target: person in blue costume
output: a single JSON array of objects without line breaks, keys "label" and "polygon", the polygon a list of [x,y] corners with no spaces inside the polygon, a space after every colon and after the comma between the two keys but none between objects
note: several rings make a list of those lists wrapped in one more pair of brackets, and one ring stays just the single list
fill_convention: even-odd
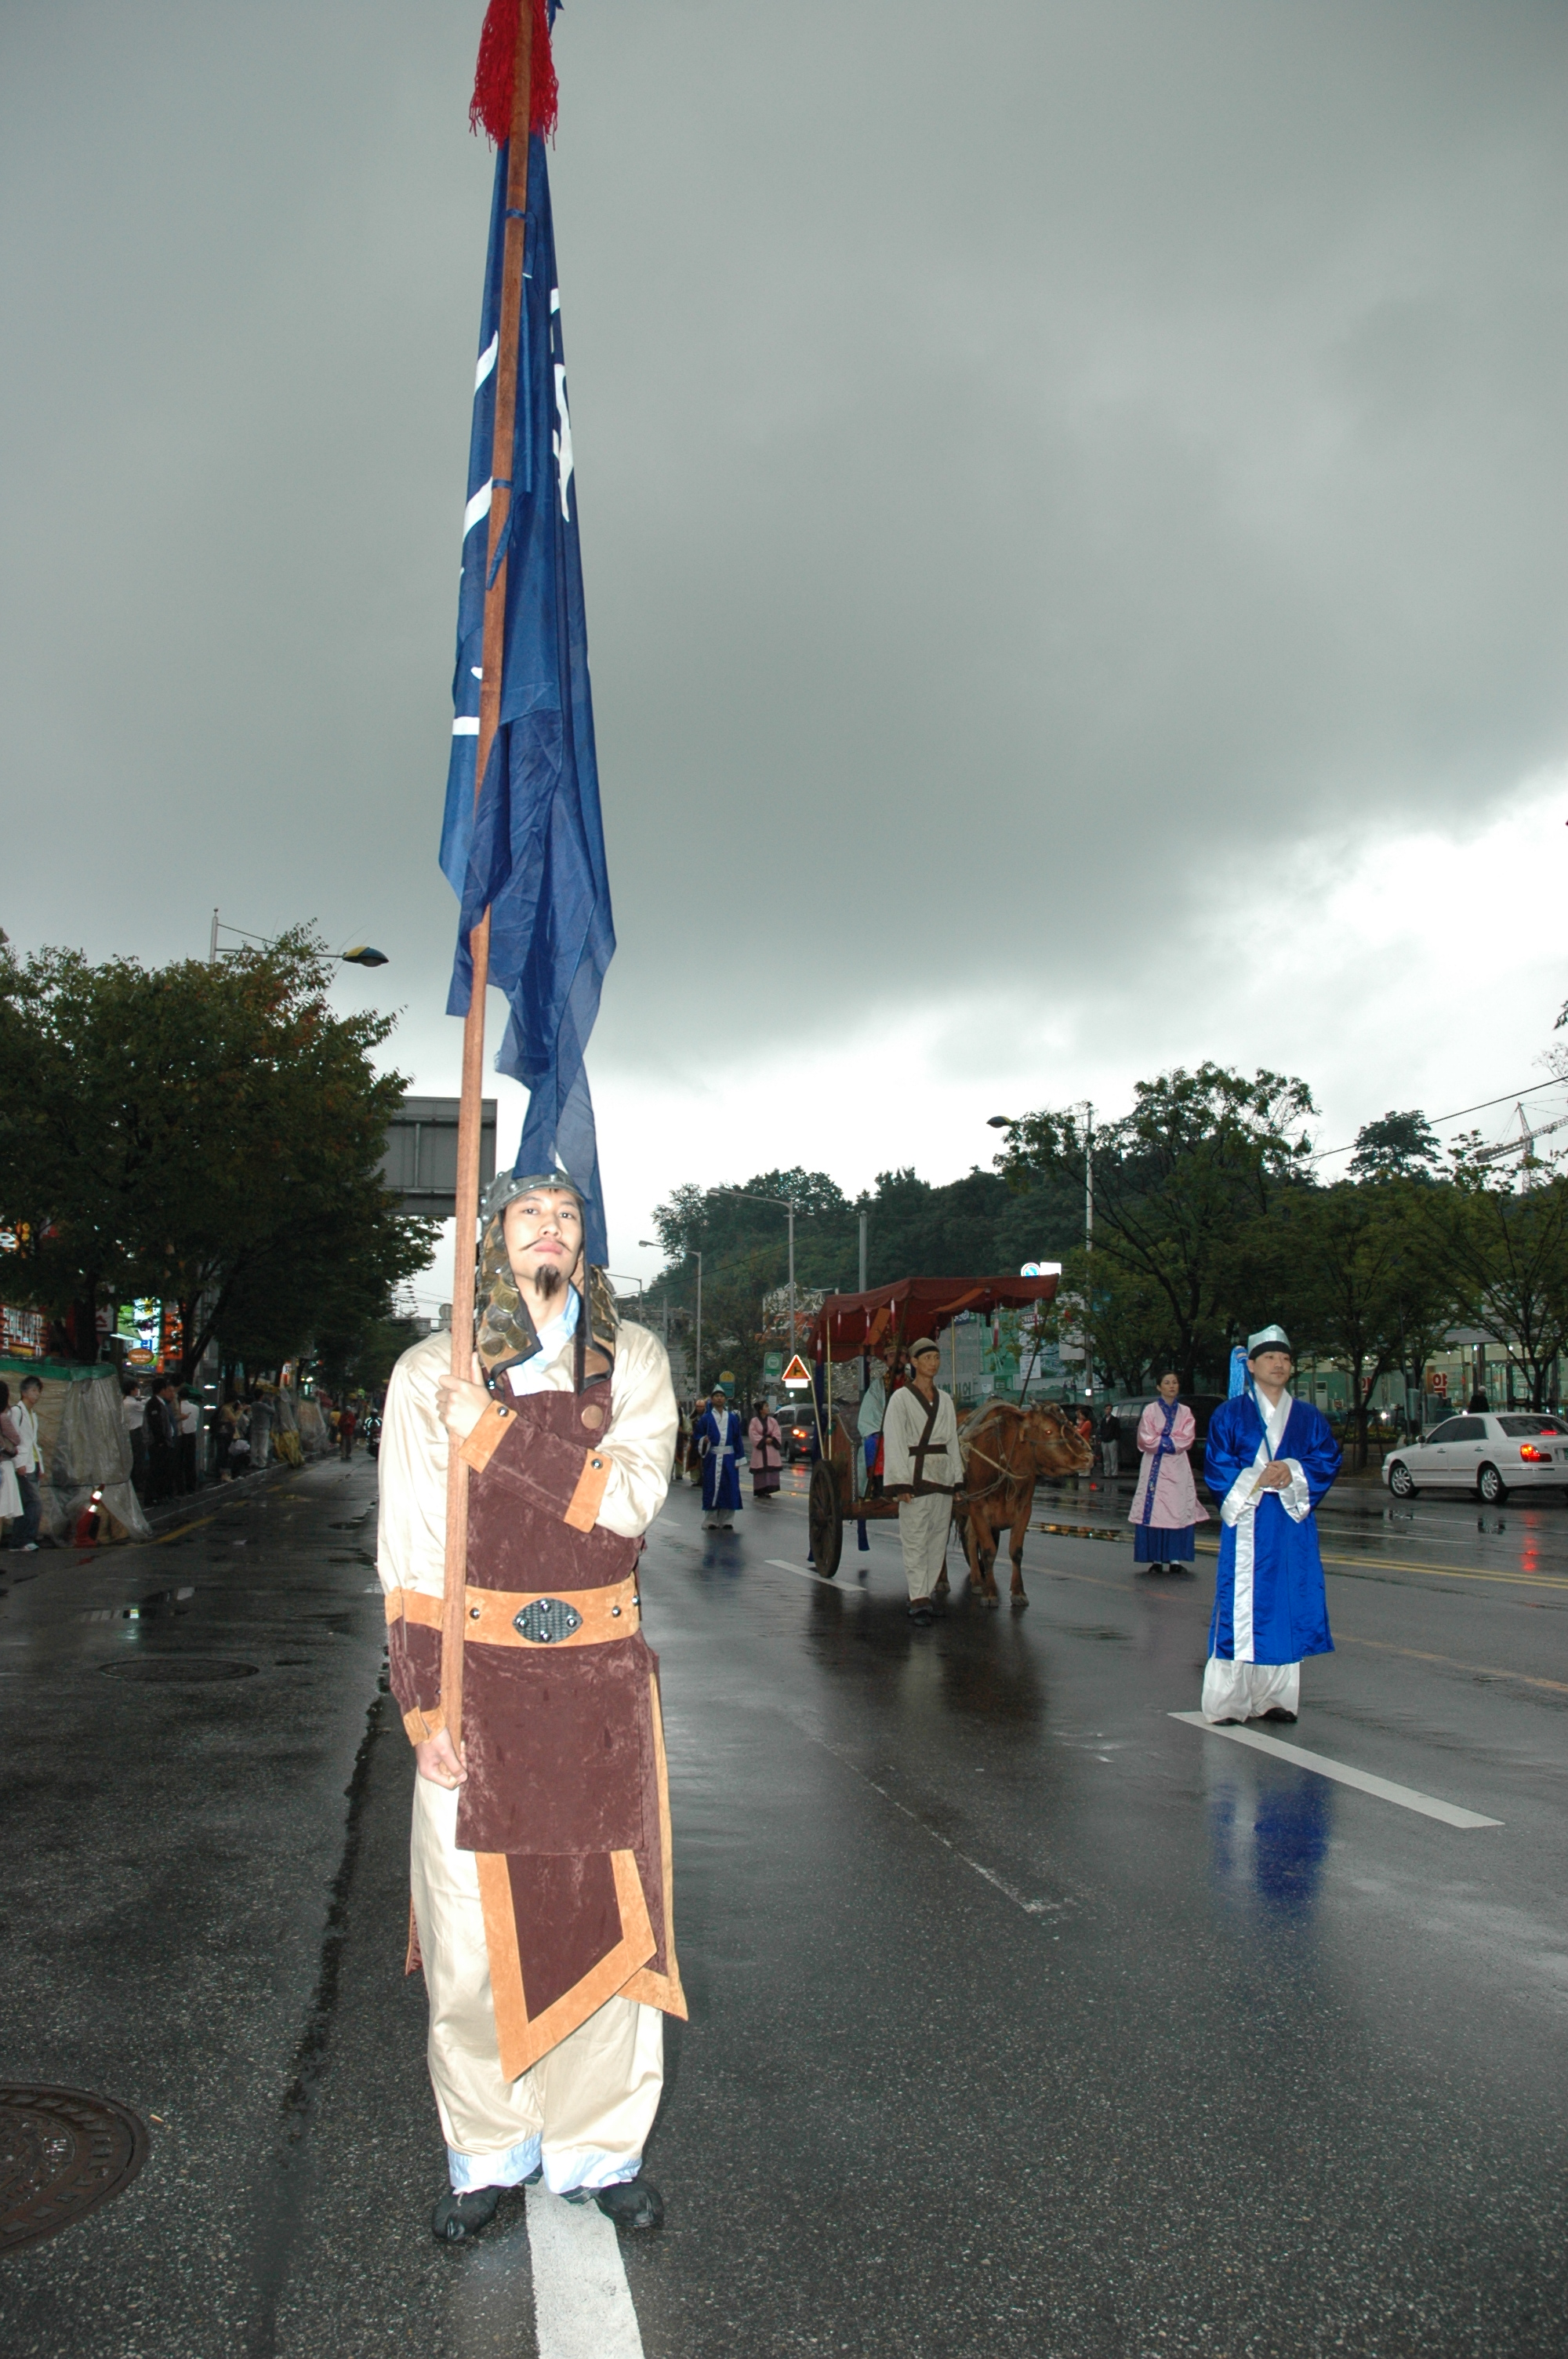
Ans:
[{"label": "person in blue costume", "polygon": [[1249,1336],[1245,1375],[1233,1374],[1232,1396],[1211,1415],[1207,1433],[1204,1477],[1220,1504],[1222,1531],[1216,1595],[1201,1700],[1202,1714],[1213,1723],[1237,1723],[1251,1719],[1293,1723],[1299,1712],[1301,1661],[1309,1655],[1333,1651],[1314,1511],[1341,1470],[1341,1451],[1320,1410],[1289,1393],[1294,1362],[1287,1335],[1274,1324]]},{"label": "person in blue costume", "polygon": [[721,1387],[714,1389],[708,1408],[697,1419],[693,1433],[701,1460],[705,1528],[732,1529],[732,1516],[742,1507],[739,1467],[741,1434],[741,1420]]}]

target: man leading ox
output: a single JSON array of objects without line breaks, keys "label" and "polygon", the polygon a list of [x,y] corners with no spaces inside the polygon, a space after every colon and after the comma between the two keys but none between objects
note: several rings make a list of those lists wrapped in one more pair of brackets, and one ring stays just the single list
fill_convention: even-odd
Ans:
[{"label": "man leading ox", "polygon": [[[444,2243],[468,2240],[493,2218],[503,2188],[537,2181],[633,2229],[658,2225],[663,2202],[640,2169],[663,2085],[662,2013],[686,2014],[673,1943],[669,1820],[656,1662],[641,1634],[636,1566],[643,1537],[665,1498],[677,1418],[664,1346],[643,1328],[620,1323],[603,1271],[585,1266],[581,1191],[562,1174],[507,1175],[491,1190],[480,1259],[471,1382],[449,1375],[450,1338],[438,1332],[403,1354],[389,1383],[381,1445],[378,1566],[386,1598],[392,1687],[416,1752],[411,1868],[415,1932],[429,1995],[428,2063],[449,2157],[449,2191],[436,2203],[432,2231]],[[449,1431],[470,1470],[461,1745],[454,1748],[442,1703],[442,1604]]]},{"label": "man leading ox", "polygon": [[910,1600],[908,1616],[918,1625],[929,1625],[935,1618],[934,1592],[945,1568],[955,1490],[962,1474],[956,1413],[951,1397],[936,1385],[941,1352],[933,1338],[919,1338],[909,1348],[914,1378],[889,1399],[882,1421],[885,1491],[899,1500],[899,1530]]}]

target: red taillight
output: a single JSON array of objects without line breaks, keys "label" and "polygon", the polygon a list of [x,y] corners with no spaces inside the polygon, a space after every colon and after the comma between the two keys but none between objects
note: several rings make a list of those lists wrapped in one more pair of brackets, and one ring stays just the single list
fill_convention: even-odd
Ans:
[{"label": "red taillight", "polygon": [[1530,1443],[1520,1443],[1519,1448],[1519,1455],[1522,1461],[1529,1462],[1551,1462],[1551,1453]]}]

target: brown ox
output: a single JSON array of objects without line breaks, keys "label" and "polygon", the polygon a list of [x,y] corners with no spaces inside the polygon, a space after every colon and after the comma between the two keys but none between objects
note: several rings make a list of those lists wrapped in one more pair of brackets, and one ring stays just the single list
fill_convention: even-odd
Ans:
[{"label": "brown ox", "polygon": [[[994,1571],[1000,1532],[1011,1528],[1011,1602],[1016,1606],[1027,1605],[1020,1562],[1038,1479],[1087,1472],[1093,1462],[1092,1446],[1078,1434],[1069,1413],[1050,1403],[1023,1407],[993,1400],[962,1421],[959,1442],[966,1485],[954,1500],[954,1514],[962,1529],[973,1593],[993,1606],[1000,1603]],[[945,1571],[937,1584],[937,1594],[949,1588]]]}]

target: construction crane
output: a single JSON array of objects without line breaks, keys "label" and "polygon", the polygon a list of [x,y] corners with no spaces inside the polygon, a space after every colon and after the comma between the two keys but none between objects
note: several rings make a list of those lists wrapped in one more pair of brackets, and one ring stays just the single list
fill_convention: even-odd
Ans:
[{"label": "construction crane", "polygon": [[1518,1153],[1528,1163],[1536,1160],[1533,1151],[1535,1141],[1568,1126],[1568,1114],[1531,1128],[1526,1119],[1521,1103],[1516,1103],[1515,1114],[1520,1125],[1519,1134],[1477,1151],[1471,1159],[1477,1165],[1492,1164]]}]

